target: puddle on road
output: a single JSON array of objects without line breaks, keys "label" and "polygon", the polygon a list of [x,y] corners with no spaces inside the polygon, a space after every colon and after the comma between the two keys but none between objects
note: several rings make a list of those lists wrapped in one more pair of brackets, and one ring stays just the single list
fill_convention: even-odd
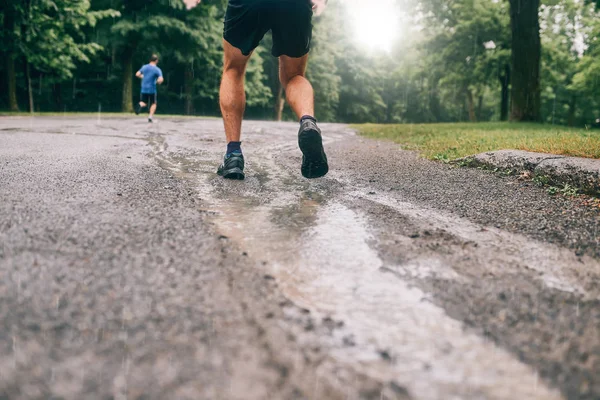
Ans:
[{"label": "puddle on road", "polygon": [[[212,164],[200,156],[192,161],[184,162],[181,155],[167,155],[165,142],[153,139],[159,161],[176,175],[190,181],[197,189],[220,233],[228,237],[243,251],[262,265],[261,272],[274,276],[282,293],[295,304],[310,311],[312,316],[319,321],[327,317],[344,323],[333,331],[335,343],[324,344],[329,357],[326,362],[347,367],[385,383],[392,382],[407,388],[414,399],[504,399],[515,398],[538,399],[560,399],[560,395],[539,383],[535,372],[495,345],[476,335],[464,331],[461,323],[447,316],[443,309],[431,303],[426,294],[386,270],[384,263],[370,244],[372,239],[366,218],[347,207],[324,189],[302,184],[283,185],[286,180],[293,179],[280,169],[265,179],[253,178],[246,182],[232,182],[215,179]],[[266,156],[252,170],[273,171],[273,160]],[[193,164],[194,174],[185,170]],[[349,337],[353,345],[346,344]]]},{"label": "puddle on road", "polygon": [[[339,344],[329,351],[331,362],[342,364],[383,382],[394,382],[408,388],[415,398],[498,398],[559,399],[559,395],[540,386],[535,373],[503,351],[478,336],[464,332],[460,323],[448,317],[442,309],[430,303],[422,291],[382,271],[383,263],[369,243],[372,238],[363,217],[338,202],[321,203],[303,197],[295,207],[265,205],[254,207],[242,201],[213,204],[212,209],[218,213],[215,219],[220,231],[256,259],[268,261],[264,272],[274,276],[283,294],[296,305],[309,310],[317,320],[329,317],[345,324],[334,332]],[[295,224],[280,224],[280,213],[294,209]],[[341,345],[348,337],[354,344],[350,347]]]}]

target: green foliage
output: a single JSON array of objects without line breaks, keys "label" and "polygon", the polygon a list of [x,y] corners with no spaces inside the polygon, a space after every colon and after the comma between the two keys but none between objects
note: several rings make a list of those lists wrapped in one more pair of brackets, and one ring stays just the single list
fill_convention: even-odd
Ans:
[{"label": "green foliage", "polygon": [[100,50],[101,46],[94,42],[87,41],[82,31],[84,27],[93,27],[100,19],[119,16],[118,12],[110,9],[94,11],[90,11],[90,2],[86,0],[29,0],[24,2],[13,2],[6,5],[13,9],[4,12],[10,12],[15,19],[12,31],[3,33],[9,41],[13,39],[12,50],[23,56],[34,69],[61,79],[72,78],[72,72],[79,62],[89,63],[91,57]]},{"label": "green foliage", "polygon": [[496,88],[499,72],[509,61],[509,28],[508,5],[503,2],[491,2],[483,0],[463,0],[450,3],[445,7],[439,7],[435,2],[430,4],[428,21],[426,26],[428,58],[430,63],[436,70],[436,76],[443,91],[443,101],[447,103],[453,102],[466,105],[469,119],[473,120],[482,119],[484,113],[480,106],[477,110],[476,98],[483,107],[483,98]]},{"label": "green foliage", "polygon": [[546,189],[547,193],[551,195],[562,194],[563,196],[570,197],[574,197],[580,195],[580,189],[571,185],[567,183],[562,188],[554,186],[550,186]]},{"label": "green foliage", "polygon": [[587,34],[590,39],[587,43],[588,47],[582,57],[580,61],[576,66],[576,73],[573,80],[571,89],[579,92],[590,97],[598,108],[600,104],[600,12],[588,9],[589,16],[585,19],[587,30]]},{"label": "green foliage", "polygon": [[312,82],[315,92],[315,102],[317,106],[317,116],[320,120],[333,121],[337,120],[337,113],[340,100],[340,92],[341,76],[335,61],[341,57],[340,49],[336,45],[342,39],[343,35],[340,29],[339,19],[339,15],[334,13],[326,13],[316,21],[313,34],[312,53],[309,62],[307,74],[308,79]]},{"label": "green foliage", "polygon": [[554,5],[542,6],[541,12],[542,28],[542,93],[543,109],[546,122],[559,124],[580,125],[593,119],[597,110],[594,98],[594,85],[599,75],[594,75],[594,67],[600,65],[595,54],[595,39],[600,31],[598,20],[600,16],[594,9],[593,5],[585,5],[575,0],[564,0]]},{"label": "green foliage", "polygon": [[537,186],[541,186],[540,187],[549,185],[550,181],[550,179],[548,176],[544,175],[536,175],[533,177],[533,181]]},{"label": "green foliage", "polygon": [[[0,32],[0,51],[7,62],[0,70],[3,76],[11,75],[19,101],[23,102],[29,92],[25,70],[30,69],[32,93],[39,108],[44,110],[115,111],[130,108],[139,91],[139,82],[132,77],[151,53],[158,53],[166,81],[159,89],[161,112],[218,115],[218,93],[222,63],[222,31],[226,0],[204,0],[197,8],[186,10],[181,0],[4,0],[0,15],[3,28]],[[508,104],[508,80],[511,52],[508,2],[483,0],[418,0],[398,2],[402,11],[398,16],[398,40],[389,52],[371,50],[357,43],[345,4],[342,0],[331,0],[327,12],[314,20],[314,33],[307,74],[314,87],[317,118],[322,121],[404,123],[470,121],[498,121],[501,117],[501,103]],[[543,120],[550,124],[594,125],[600,114],[600,15],[592,2],[572,0],[553,0],[541,6],[542,67],[541,76]],[[271,39],[268,35],[254,54],[248,69],[246,90],[248,102],[247,116],[254,118],[273,118],[279,93],[278,62],[270,55]],[[454,157],[453,145],[436,153],[441,157]],[[0,109],[10,102],[2,90]],[[283,118],[293,119],[290,109],[285,108]]]},{"label": "green foliage", "polygon": [[340,74],[342,83],[340,89],[340,95],[341,101],[339,115],[342,120],[350,122],[372,121],[377,122],[387,122],[385,118],[386,114],[386,105],[382,97],[383,87],[383,78],[385,73],[381,68],[381,59],[373,59],[364,54],[350,47],[348,57],[341,59],[339,65]]},{"label": "green foliage", "polygon": [[263,58],[258,54],[251,58],[247,68],[246,77],[246,83],[245,87],[247,96],[247,104],[249,107],[256,106],[268,106],[272,97],[272,93],[267,85],[264,81],[263,64]]}]

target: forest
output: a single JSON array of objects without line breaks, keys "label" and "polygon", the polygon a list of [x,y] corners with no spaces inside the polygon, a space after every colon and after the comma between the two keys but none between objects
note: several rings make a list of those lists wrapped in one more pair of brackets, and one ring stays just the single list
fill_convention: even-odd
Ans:
[{"label": "forest", "polygon": [[[324,15],[315,18],[312,48],[307,75],[315,87],[317,118],[322,121],[357,123],[419,123],[477,121],[530,121],[561,125],[593,127],[600,125],[600,3],[575,0],[399,0],[393,45],[387,50],[371,48],[357,42],[344,0],[331,0]],[[197,7],[187,11],[182,0],[2,0],[0,53],[2,53],[0,110],[40,112],[133,112],[134,101],[139,95],[139,83],[134,74],[154,52],[158,54],[166,82],[159,88],[159,114],[218,116],[218,91],[222,61],[222,31],[226,0],[205,0]],[[277,78],[277,60],[270,55],[270,38],[268,34],[253,55],[247,74],[247,117],[254,119],[292,119]]]}]

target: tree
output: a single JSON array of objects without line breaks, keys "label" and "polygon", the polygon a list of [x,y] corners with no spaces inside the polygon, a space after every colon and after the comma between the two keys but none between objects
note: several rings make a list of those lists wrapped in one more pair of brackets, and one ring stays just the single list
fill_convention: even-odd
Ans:
[{"label": "tree", "polygon": [[190,115],[195,113],[195,99],[208,99],[215,100],[218,96],[218,79],[213,79],[219,76],[221,68],[222,52],[222,20],[223,9],[221,4],[207,4],[200,7],[196,7],[190,11],[179,9],[173,12],[173,16],[181,20],[186,27],[179,30],[177,35],[176,46],[161,46],[165,58],[174,58],[183,72],[184,113]]},{"label": "tree", "polygon": [[429,39],[425,43],[430,71],[436,72],[429,75],[437,78],[429,84],[439,82],[442,88],[447,90],[462,103],[466,105],[469,121],[475,121],[483,118],[483,110],[484,98],[489,88],[497,85],[499,78],[502,89],[501,94],[501,119],[505,113],[503,109],[508,102],[507,62],[508,32],[508,15],[505,4],[479,0],[458,0],[453,2],[432,2],[425,6],[427,24],[423,31]]},{"label": "tree", "polygon": [[542,113],[545,121],[554,124],[567,124],[571,126],[575,125],[578,104],[578,99],[582,94],[571,85],[580,59],[587,34],[587,27],[582,24],[584,16],[593,7],[574,0],[564,0],[557,4],[551,5],[542,5],[540,14],[542,47],[542,67],[541,72],[542,92]]},{"label": "tree", "polygon": [[589,124],[594,123],[599,125],[600,115],[600,16],[600,12],[588,9],[588,15],[584,14],[585,24],[590,31],[585,35],[586,40],[585,44],[586,48],[576,67],[576,72],[572,79],[572,83],[569,89],[575,91],[581,96],[585,96],[588,100],[579,104],[587,104],[587,109],[583,110],[584,118],[584,123]]},{"label": "tree", "polygon": [[355,123],[364,122],[386,122],[387,110],[387,105],[383,98],[385,77],[381,62],[356,49],[351,48],[346,51],[347,56],[337,62],[340,73],[341,81],[338,117],[342,121]]},{"label": "tree", "polygon": [[31,83],[33,70],[58,79],[71,78],[77,62],[89,62],[91,57],[102,47],[92,41],[86,41],[83,31],[84,26],[94,26],[98,20],[111,16],[118,16],[118,12],[111,10],[88,11],[91,3],[87,0],[27,0],[20,2],[4,1],[4,37],[10,42],[3,45],[6,59],[6,74],[8,85],[8,97],[11,110],[17,110],[16,97],[16,79],[14,65],[16,58],[23,57],[28,90],[29,110],[33,113],[34,105]]},{"label": "tree", "polygon": [[538,15],[539,9],[539,0],[510,0],[510,15],[512,38],[511,43],[511,83],[512,87],[511,94],[512,103],[511,112],[511,121],[540,121],[540,77],[541,45],[539,19]]},{"label": "tree", "polygon": [[335,61],[341,58],[341,43],[343,43],[344,33],[340,28],[342,25],[339,13],[328,12],[317,18],[315,24],[307,75],[313,86],[315,91],[315,104],[316,116],[319,120],[326,121],[335,121],[338,109],[340,98],[340,90],[341,78]]},{"label": "tree", "polygon": [[10,0],[2,0],[3,20],[3,29],[0,33],[0,37],[1,47],[5,64],[5,81],[7,85],[7,91],[9,107],[10,111],[19,111],[16,93],[16,82],[15,61],[18,51],[18,44],[17,40],[18,36],[16,29],[17,25],[16,21],[20,15],[22,9]]},{"label": "tree", "polygon": [[90,4],[89,0],[28,0],[26,2],[28,16],[23,25],[21,46],[26,60],[26,71],[30,104],[30,111],[33,111],[33,97],[31,91],[31,82],[30,69],[32,68],[42,73],[61,79],[71,78],[77,62],[90,62],[90,58],[102,47],[93,41],[87,42],[81,28],[88,26],[94,26],[98,20],[112,16],[116,16],[120,14],[112,9],[89,12]]}]

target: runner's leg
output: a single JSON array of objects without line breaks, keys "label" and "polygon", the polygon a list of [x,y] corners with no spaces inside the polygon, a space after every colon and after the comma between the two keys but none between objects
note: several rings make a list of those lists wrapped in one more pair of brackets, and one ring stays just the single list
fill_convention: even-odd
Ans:
[{"label": "runner's leg", "polygon": [[288,103],[299,119],[306,115],[314,117],[314,95],[312,86],[305,76],[306,69],[308,58],[308,54],[298,58],[294,58],[283,55],[279,58],[280,62],[279,75],[282,86],[285,90]]},{"label": "runner's leg", "polygon": [[241,128],[243,116],[245,109],[246,98],[244,87],[244,80],[247,63],[251,55],[245,57],[241,51],[224,40],[224,68],[220,91],[220,105],[223,118],[227,142],[239,142],[241,135]]},{"label": "runner's leg", "polygon": [[308,54],[296,59],[282,54],[280,57],[280,79],[282,84],[286,91],[286,95],[288,102],[300,121],[300,128],[298,136],[299,147],[303,154],[301,170],[303,176],[307,178],[318,178],[327,174],[329,170],[327,158],[323,146],[321,132],[314,117],[314,96],[313,89],[309,81],[305,77],[305,72],[308,58]]},{"label": "runner's leg", "polygon": [[135,105],[135,112],[137,116],[141,111],[141,109],[147,106],[147,103],[143,100],[145,100],[145,94],[143,93],[141,93],[139,102]]},{"label": "runner's leg", "polygon": [[154,101],[153,101],[149,111],[149,118],[152,119],[157,107],[156,96],[156,94],[154,94]]}]

